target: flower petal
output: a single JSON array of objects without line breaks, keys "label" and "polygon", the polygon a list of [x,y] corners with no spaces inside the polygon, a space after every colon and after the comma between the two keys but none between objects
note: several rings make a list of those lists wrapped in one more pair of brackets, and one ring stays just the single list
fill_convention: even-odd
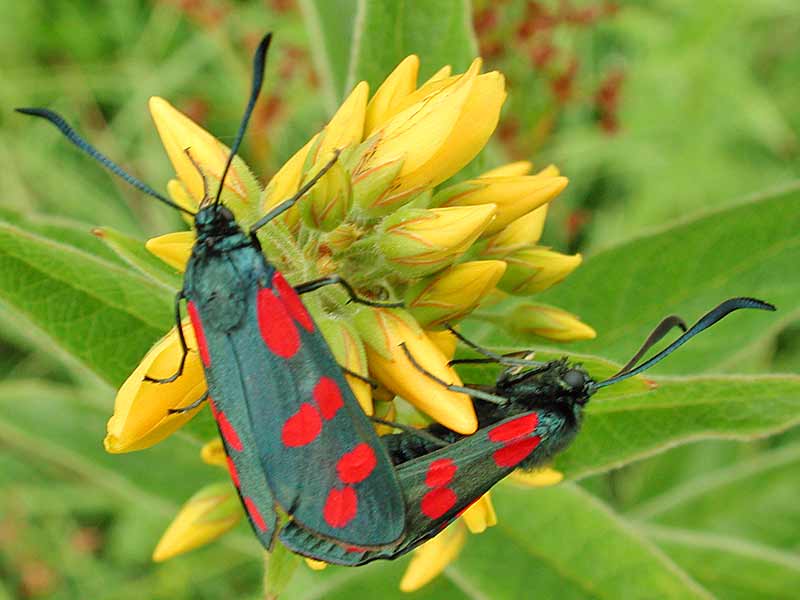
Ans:
[{"label": "flower petal", "polygon": [[451,391],[421,371],[411,363],[401,344],[403,344],[418,365],[436,377],[451,384],[462,385],[455,371],[448,366],[446,357],[414,323],[413,317],[398,309],[370,309],[360,310],[356,317],[356,324],[365,344],[370,373],[391,391],[401,396],[420,410],[447,427],[462,434],[473,434],[477,428],[477,420],[471,400],[466,394]]},{"label": "flower petal", "polygon": [[[109,453],[122,453],[147,448],[164,439],[191,419],[203,406],[186,413],[169,413],[170,409],[182,408],[199,399],[206,392],[206,384],[200,359],[196,351],[190,351],[187,357],[183,375],[171,383],[163,384],[144,381],[145,374],[157,379],[171,376],[178,367],[182,352],[177,331],[174,327],[166,336],[156,343],[118,391],[115,401],[114,412],[107,425],[107,434],[103,444]],[[187,318],[182,324],[187,343],[191,349],[197,347],[193,331]]]},{"label": "flower petal", "polygon": [[415,55],[411,55],[402,60],[398,65],[379,87],[370,101],[367,108],[364,137],[367,137],[384,124],[395,112],[394,108],[406,97],[415,90],[419,67],[419,58]]},{"label": "flower petal", "polygon": [[146,249],[166,263],[180,272],[184,272],[197,236],[194,231],[181,231],[162,235],[149,239],[145,244]]},{"label": "flower petal", "polygon": [[422,545],[413,552],[413,557],[400,582],[400,589],[404,592],[416,591],[442,573],[446,566],[456,558],[466,541],[466,532],[463,527],[456,525],[447,528],[441,533]]},{"label": "flower petal", "polygon": [[497,521],[497,517],[491,499],[490,493],[488,491],[464,511],[461,516],[470,533],[477,534],[484,532],[489,527],[496,525]]},{"label": "flower petal", "polygon": [[208,485],[190,498],[181,508],[173,521],[163,535],[154,551],[152,558],[155,562],[161,562],[206,544],[222,535],[234,527],[243,515],[238,495],[229,482]]}]

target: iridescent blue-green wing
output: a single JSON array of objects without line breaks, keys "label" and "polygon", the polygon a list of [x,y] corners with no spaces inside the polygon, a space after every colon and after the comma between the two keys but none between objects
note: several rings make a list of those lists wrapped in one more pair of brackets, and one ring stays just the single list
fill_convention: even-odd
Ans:
[{"label": "iridescent blue-green wing", "polygon": [[292,517],[295,523],[321,537],[362,547],[381,548],[396,545],[404,535],[405,521],[403,497],[393,468],[386,451],[353,394],[327,344],[295,291],[279,273],[273,271],[267,285],[258,288],[253,302],[248,307],[247,320],[258,326],[242,328],[239,335],[243,336],[239,358],[244,366],[247,410],[261,464],[277,503]]},{"label": "iridescent blue-green wing", "polygon": [[437,534],[499,481],[522,463],[533,460],[545,440],[563,424],[563,416],[549,412],[531,411],[505,419],[431,453],[404,463],[396,467],[406,503],[406,536],[400,545],[392,549],[372,551],[352,546],[347,547],[324,540],[289,523],[280,532],[280,540],[294,552],[329,563],[353,566],[367,563],[377,559],[393,559],[413,549]]},{"label": "iridescent blue-green wing", "polygon": [[242,365],[238,359],[236,340],[224,333],[203,325],[203,317],[191,301],[186,304],[198,344],[198,348],[204,365],[209,393],[209,403],[224,444],[229,472],[235,485],[252,528],[262,545],[269,550],[272,546],[277,532],[277,518],[274,499],[261,466],[254,434],[249,417],[245,409],[247,391],[243,383]]}]

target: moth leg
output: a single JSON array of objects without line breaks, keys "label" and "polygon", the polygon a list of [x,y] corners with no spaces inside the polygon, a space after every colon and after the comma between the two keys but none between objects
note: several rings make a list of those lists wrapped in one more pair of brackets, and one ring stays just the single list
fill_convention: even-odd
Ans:
[{"label": "moth leg", "polygon": [[180,414],[188,412],[196,408],[208,399],[209,394],[207,390],[199,399],[184,407],[176,409],[169,409],[168,412],[170,414]]},{"label": "moth leg", "polygon": [[342,365],[339,365],[341,369],[345,374],[355,378],[363,382],[368,384],[373,389],[377,389],[379,385],[377,381],[369,377],[365,376],[353,371]]},{"label": "moth leg", "polygon": [[[456,364],[483,363],[488,363],[493,362],[510,366],[541,366],[545,363],[524,358],[519,358],[520,353],[517,352],[506,355],[498,354],[475,343],[465,337],[457,331],[449,324],[445,324],[446,329],[467,346],[484,355],[487,359],[457,359],[450,361],[450,365]],[[526,352],[522,356],[530,354]]]},{"label": "moth leg", "polygon": [[446,441],[428,432],[423,429],[419,429],[408,425],[372,416],[367,417],[374,423],[388,426],[418,437],[440,447],[448,445]]},{"label": "moth leg", "polygon": [[288,210],[298,202],[325,174],[337,162],[340,150],[336,149],[333,158],[327,163],[304,185],[291,197],[281,202],[269,211],[250,228],[251,235],[255,233],[259,229]]},{"label": "moth leg", "polygon": [[481,390],[469,387],[452,384],[446,382],[428,371],[417,362],[404,343],[399,344],[413,367],[440,385],[451,391],[464,393],[472,397],[487,401],[492,403],[501,405],[505,404],[509,401],[504,397]]},{"label": "moth leg", "polygon": [[182,350],[182,356],[177,371],[172,375],[166,378],[158,379],[145,375],[144,380],[145,381],[161,384],[164,384],[173,382],[182,375],[189,350],[184,335],[181,321],[182,321],[180,305],[181,301],[186,297],[183,289],[176,294],[174,306],[175,312],[176,326]]},{"label": "moth leg", "polygon": [[294,286],[295,291],[300,295],[311,292],[326,286],[338,284],[344,288],[352,302],[374,307],[391,308],[399,308],[403,306],[403,302],[387,302],[385,303],[372,301],[359,297],[351,285],[339,275],[334,274],[329,276],[324,277],[306,282]]}]

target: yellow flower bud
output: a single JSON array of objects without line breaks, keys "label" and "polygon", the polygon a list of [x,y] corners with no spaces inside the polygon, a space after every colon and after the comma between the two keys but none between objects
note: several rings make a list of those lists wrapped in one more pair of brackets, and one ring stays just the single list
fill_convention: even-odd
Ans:
[{"label": "yellow flower bud", "polygon": [[374,165],[368,169],[364,169],[356,165],[357,174],[352,177],[352,181],[354,202],[369,216],[380,216],[392,212],[396,207],[397,196],[391,196],[392,185],[403,165],[403,157],[378,165]]},{"label": "yellow flower bud", "polygon": [[413,556],[400,582],[400,590],[404,592],[416,591],[442,573],[449,563],[455,559],[466,542],[466,532],[463,527],[458,524],[454,524],[446,529],[436,536],[422,545],[413,552]]},{"label": "yellow flower bud", "polygon": [[145,244],[146,249],[166,263],[180,272],[184,272],[191,253],[196,236],[194,231],[189,230],[170,233],[155,237],[148,240]]},{"label": "yellow flower bud", "polygon": [[[156,343],[118,391],[115,401],[114,412],[107,425],[107,433],[104,443],[106,451],[113,453],[122,453],[147,448],[164,439],[187,422],[203,407],[201,406],[187,413],[169,413],[170,409],[182,408],[199,399],[206,392],[206,384],[200,359],[196,351],[190,351],[187,357],[183,375],[173,382],[164,384],[144,381],[145,375],[155,378],[167,378],[177,370],[182,353],[177,331],[174,327],[166,336]],[[190,348],[197,348],[193,330],[187,318],[182,324],[185,337]]]},{"label": "yellow flower bud", "polygon": [[560,176],[560,171],[557,166],[551,164],[536,173],[537,176],[555,177]]},{"label": "yellow flower bud", "polygon": [[515,251],[504,259],[508,266],[504,275],[498,284],[501,289],[509,293],[519,295],[528,295],[542,291],[561,281],[573,271],[582,261],[581,254],[567,255],[555,252],[545,247],[534,246]]},{"label": "yellow flower bud", "polygon": [[[337,161],[300,201],[300,211],[304,223],[309,227],[323,231],[331,231],[340,225],[349,212],[352,202],[352,196],[350,184],[350,177],[341,163]],[[308,171],[308,178],[312,177],[330,159],[330,155],[323,155],[324,159]]]},{"label": "yellow flower bud", "polygon": [[505,164],[485,172],[480,175],[479,178],[498,177],[518,177],[527,175],[533,169],[533,164],[529,161],[517,161],[515,162]]},{"label": "yellow flower bud", "polygon": [[323,570],[328,566],[326,562],[317,560],[305,557],[305,561],[306,565],[311,569],[315,571],[319,571]]},{"label": "yellow flower bud", "polygon": [[[289,159],[270,180],[267,186],[262,193],[259,202],[259,211],[262,215],[281,203],[290,198],[299,190],[303,175],[303,170],[309,153],[318,143],[319,135],[315,135],[312,139]],[[290,228],[299,221],[299,213],[295,207],[284,213],[283,218]]]},{"label": "yellow flower bud", "polygon": [[[176,179],[171,179],[167,185],[167,191],[169,196],[175,203],[184,208],[193,212],[197,212],[198,205],[194,198],[192,198],[186,188],[180,180]],[[181,212],[180,214],[186,223],[193,227],[194,219],[192,215]]]},{"label": "yellow flower bud", "polygon": [[547,215],[549,204],[545,204],[508,224],[505,228],[490,238],[481,255],[489,257],[503,257],[518,249],[535,244],[540,240]]},{"label": "yellow flower bud", "polygon": [[217,437],[203,445],[201,449],[201,459],[207,464],[214,466],[227,467],[227,458],[221,438]]},{"label": "yellow flower bud", "polygon": [[499,73],[493,72],[478,76],[480,61],[476,60],[467,72],[451,83],[436,82],[432,85],[441,87],[426,96],[419,90],[406,99],[423,95],[420,99],[394,116],[374,134],[377,138],[374,151],[364,165],[365,170],[401,158],[405,158],[402,168],[388,198],[408,199],[423,189],[434,186],[450,177],[477,155],[495,129],[500,109],[505,98],[504,79]]},{"label": "yellow flower bud", "polygon": [[419,67],[419,58],[415,55],[410,55],[403,60],[384,81],[377,90],[367,106],[365,129],[365,137],[371,135],[377,128],[381,126],[395,113],[394,109],[398,103],[415,90]]},{"label": "yellow flower bud", "polygon": [[[347,322],[330,318],[330,319],[319,320],[318,325],[321,332],[339,364],[356,373],[367,376],[368,372],[366,354],[361,340],[355,328]],[[350,375],[344,375],[364,412],[368,415],[373,415],[372,390],[368,383]]]},{"label": "yellow flower bud", "polygon": [[453,359],[458,343],[458,339],[449,330],[442,330],[440,331],[427,331],[425,332],[427,336],[442,353],[448,361]]},{"label": "yellow flower bud", "polygon": [[401,396],[420,410],[447,427],[462,434],[473,434],[477,428],[477,420],[471,400],[467,394],[452,392],[414,366],[401,346],[403,343],[418,365],[440,379],[452,384],[462,385],[454,370],[447,365],[447,359],[414,322],[413,318],[402,310],[364,308],[356,314],[355,322],[365,346],[370,372],[375,378],[391,391]]},{"label": "yellow flower bud", "polygon": [[[209,184],[220,180],[230,149],[201,127],[162,98],[152,97],[149,102],[150,112],[166,151],[175,169],[176,173],[195,203],[199,203],[203,196],[203,178],[186,153],[186,149],[190,150],[192,159],[197,162],[206,177],[210,178]],[[225,189],[233,193],[235,197],[234,204],[254,206],[258,193],[258,185],[255,179],[243,161],[237,157],[233,162],[225,180]],[[212,195],[216,194],[216,185],[209,190]]]},{"label": "yellow flower bud", "polygon": [[554,469],[546,467],[532,471],[515,470],[509,477],[509,481],[522,487],[536,488],[541,487],[548,487],[560,483],[564,477],[563,473]]},{"label": "yellow flower bud", "polygon": [[500,231],[513,221],[552,200],[566,187],[568,180],[563,177],[546,177],[536,175],[532,176],[500,177],[482,177],[466,181],[443,189],[434,196],[432,205],[441,207],[450,206],[467,206],[493,203],[497,205],[497,217],[490,227],[486,229],[485,235],[490,235]]},{"label": "yellow flower bud", "polygon": [[323,131],[320,145],[314,158],[316,162],[324,164],[320,157],[330,156],[335,150],[341,150],[349,146],[360,143],[363,138],[369,88],[368,84],[362,80],[354,89],[334,115]]},{"label": "yellow flower bud", "polygon": [[525,303],[514,308],[508,318],[508,325],[515,332],[543,337],[551,340],[564,342],[593,339],[596,337],[596,332],[589,326],[580,321],[576,316],[558,308],[541,304]]},{"label": "yellow flower bud", "polygon": [[476,534],[484,532],[487,528],[497,524],[497,517],[491,499],[490,493],[488,492],[466,509],[461,516],[464,522],[471,533]]},{"label": "yellow flower bud", "polygon": [[154,551],[152,558],[155,562],[161,562],[206,544],[222,535],[234,527],[242,517],[241,506],[237,492],[229,482],[206,486],[190,498],[181,508],[173,521],[163,535]]},{"label": "yellow flower bud", "polygon": [[419,282],[410,287],[405,294],[405,303],[408,310],[424,328],[433,328],[463,318],[478,306],[482,299],[496,286],[506,269],[506,263],[499,260],[486,260],[482,261],[472,261],[454,265],[430,278]]},{"label": "yellow flower bud", "polygon": [[419,87],[423,88],[435,82],[447,79],[451,77],[452,69],[452,65],[445,65],[436,72],[425,82]]},{"label": "yellow flower bud", "polygon": [[494,217],[494,207],[490,203],[472,207],[456,207],[427,210],[407,207],[386,218],[380,226],[379,246],[386,259],[392,264],[392,268],[404,276],[417,277],[432,273],[451,264],[464,253],[490,224]]}]

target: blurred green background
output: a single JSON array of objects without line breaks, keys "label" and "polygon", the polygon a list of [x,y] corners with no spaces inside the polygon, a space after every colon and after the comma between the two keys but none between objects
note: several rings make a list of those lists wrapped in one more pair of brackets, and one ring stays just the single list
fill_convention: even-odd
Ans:
[{"label": "blurred green background", "polygon": [[[404,3],[403,11],[449,10],[464,28],[466,44],[422,53],[423,78],[440,67],[439,57],[453,56],[458,69],[479,49],[488,69],[498,68],[508,76],[509,99],[493,143],[467,173],[511,159],[531,159],[540,166],[555,162],[572,183],[553,205],[544,240],[558,249],[594,254],[694,216],[738,204],[746,197],[790,185],[800,174],[800,4],[792,0],[630,1],[433,1]],[[48,128],[11,112],[13,106],[47,106],[68,116],[94,144],[157,188],[172,172],[145,107],[148,96],[162,95],[228,144],[233,139],[249,85],[249,56],[263,31],[276,32],[262,98],[242,153],[264,181],[324,123],[346,91],[347,73],[333,63],[349,54],[350,35],[337,35],[330,14],[347,23],[368,7],[378,7],[390,32],[395,2],[300,0],[227,1],[211,0],[20,2],[0,0],[0,162],[0,217],[68,237],[102,224],[142,238],[175,229],[180,219],[105,173]],[[182,435],[140,455],[106,456],[101,443],[115,391],[9,307],[0,306],[0,598],[259,598],[262,573],[258,547],[243,527],[214,545],[162,565],[149,563],[152,548],[179,504],[217,472],[196,460],[199,441]],[[792,430],[763,442],[710,441],[687,445],[624,468],[581,480],[577,495],[587,490],[648,532],[648,539],[720,597],[790,597],[800,580],[800,503],[796,502],[800,438]],[[403,565],[383,564],[368,569],[317,574],[300,570],[287,598],[347,597],[355,592],[393,595]],[[735,371],[800,373],[800,331],[795,304],[751,353],[735,363]],[[494,597],[459,571],[458,563],[419,597]],[[397,60],[364,54],[360,71],[375,86]],[[565,597],[590,597],[605,585],[597,580],[565,590]],[[474,564],[483,540],[473,537],[462,564]],[[395,50],[414,51],[421,42],[411,34]],[[785,203],[786,219],[796,219],[798,196]],[[797,287],[798,270],[782,274],[788,286]],[[591,353],[603,344],[603,336],[580,349]],[[584,309],[569,306],[601,330]],[[786,246],[800,257],[797,236]],[[597,304],[614,303],[614,298],[598,294]],[[625,352],[634,350],[638,338],[626,341]],[[671,283],[668,276],[660,279],[667,296]],[[713,562],[723,570],[703,574]],[[430,42],[436,29],[419,34]],[[763,294],[758,287],[737,293]]]}]

